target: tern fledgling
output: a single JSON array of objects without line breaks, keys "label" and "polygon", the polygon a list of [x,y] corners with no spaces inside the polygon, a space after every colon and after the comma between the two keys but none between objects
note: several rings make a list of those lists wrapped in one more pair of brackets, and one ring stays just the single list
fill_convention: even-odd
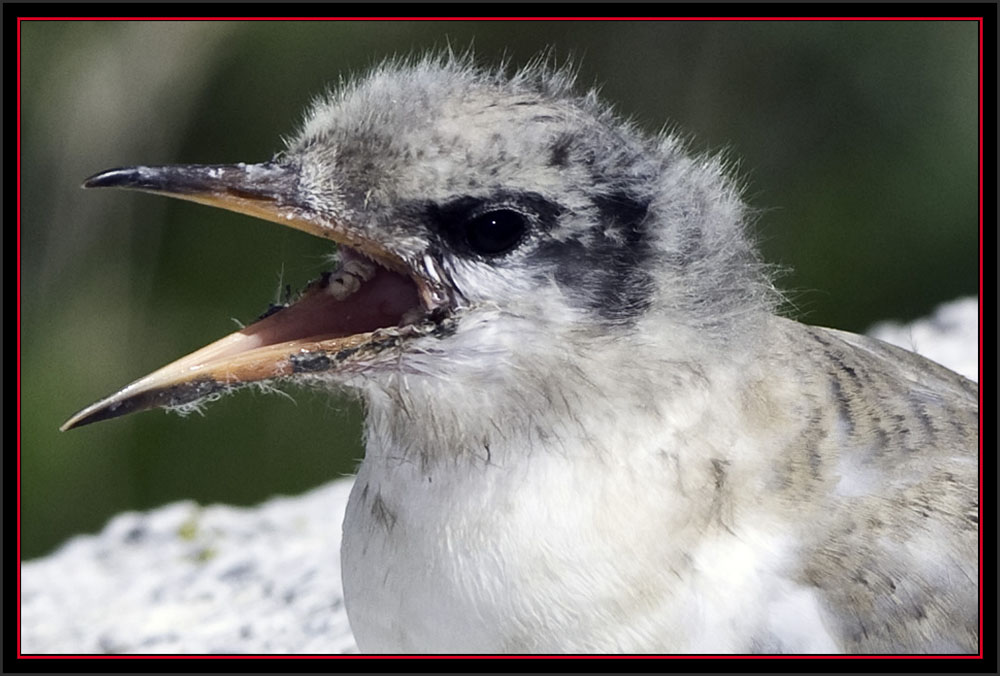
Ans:
[{"label": "tern fledgling", "polygon": [[130,188],[206,203],[288,225],[339,243],[340,268],[311,284],[292,304],[122,389],[71,418],[68,428],[148,408],[181,406],[258,381],[284,380],[350,388],[366,405],[366,446],[344,522],[343,579],[350,622],[362,652],[975,653],[978,649],[978,388],[974,383],[918,356],[862,336],[797,323],[776,315],[778,297],[748,235],[748,210],[718,159],[692,156],[674,136],[649,137],[611,112],[593,93],[577,94],[567,71],[534,64],[509,77],[450,56],[386,64],[313,105],[301,130],[274,159],[258,165],[135,167],[98,173],[85,186]]}]

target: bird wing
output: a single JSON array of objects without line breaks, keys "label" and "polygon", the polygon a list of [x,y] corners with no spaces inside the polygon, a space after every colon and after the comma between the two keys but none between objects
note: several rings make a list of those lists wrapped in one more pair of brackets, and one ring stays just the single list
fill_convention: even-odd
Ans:
[{"label": "bird wing", "polygon": [[812,513],[801,578],[819,590],[826,616],[842,647],[848,652],[937,653],[978,652],[978,452],[979,446],[978,385],[918,355],[874,339],[836,330],[799,325],[789,329],[803,363],[812,364],[803,378],[813,381],[814,404],[824,410],[823,434],[787,449],[802,456],[812,488],[826,499],[811,501],[821,507]]}]

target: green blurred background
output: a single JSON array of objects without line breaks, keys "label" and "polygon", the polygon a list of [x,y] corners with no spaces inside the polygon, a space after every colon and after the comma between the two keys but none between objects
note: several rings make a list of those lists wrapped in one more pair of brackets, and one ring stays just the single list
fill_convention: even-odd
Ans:
[{"label": "green blurred background", "polygon": [[667,124],[692,137],[695,149],[730,152],[753,205],[764,210],[757,225],[766,259],[791,269],[779,282],[792,298],[788,313],[813,323],[860,331],[878,319],[915,319],[947,300],[978,292],[977,163],[977,24],[967,22],[30,22],[22,24],[22,545],[26,558],[43,554],[74,533],[95,531],[117,511],[150,508],[180,498],[249,505],[275,494],[294,494],[351,471],[360,455],[361,410],[352,402],[309,391],[291,389],[291,399],[245,392],[210,405],[206,417],[145,413],[60,434],[58,427],[70,414],[134,379],[230,331],[261,313],[285,282],[298,288],[321,271],[328,244],[292,230],[192,204],[126,192],[79,190],[81,179],[104,168],[133,164],[267,160],[299,122],[304,105],[341,75],[361,71],[386,55],[473,44],[481,61],[523,63],[546,47],[579,60],[582,85],[601,84],[604,96],[652,132]]}]

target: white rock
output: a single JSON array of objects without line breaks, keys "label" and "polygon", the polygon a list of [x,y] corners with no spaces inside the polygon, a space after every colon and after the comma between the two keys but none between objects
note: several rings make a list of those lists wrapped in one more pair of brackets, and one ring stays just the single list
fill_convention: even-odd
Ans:
[{"label": "white rock", "polygon": [[251,509],[225,506],[200,507],[192,502],[178,502],[144,513],[130,512],[115,516],[98,535],[75,537],[51,555],[22,565],[22,653],[356,653],[343,605],[339,563],[340,525],[352,481],[344,478],[295,498],[275,498]]},{"label": "white rock", "polygon": [[979,354],[978,333],[979,327],[978,298],[971,297],[940,305],[932,316],[903,325],[897,322],[887,321],[877,323],[868,330],[868,335],[918,353],[947,367],[973,380],[978,381],[979,367]]}]

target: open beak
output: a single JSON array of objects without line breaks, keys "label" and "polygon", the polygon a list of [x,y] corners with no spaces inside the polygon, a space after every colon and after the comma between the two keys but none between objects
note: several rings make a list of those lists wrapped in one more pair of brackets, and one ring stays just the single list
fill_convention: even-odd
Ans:
[{"label": "open beak", "polygon": [[341,368],[367,346],[378,346],[383,328],[392,331],[426,310],[430,290],[396,255],[364,233],[338,221],[331,213],[318,213],[301,190],[297,167],[270,162],[256,165],[187,165],[114,169],[89,177],[83,187],[116,187],[139,190],[184,199],[239,212],[291,227],[341,243],[341,269],[310,284],[295,302],[132,383],[72,416],[60,429],[64,430],[150,408],[179,406],[256,381]]}]

